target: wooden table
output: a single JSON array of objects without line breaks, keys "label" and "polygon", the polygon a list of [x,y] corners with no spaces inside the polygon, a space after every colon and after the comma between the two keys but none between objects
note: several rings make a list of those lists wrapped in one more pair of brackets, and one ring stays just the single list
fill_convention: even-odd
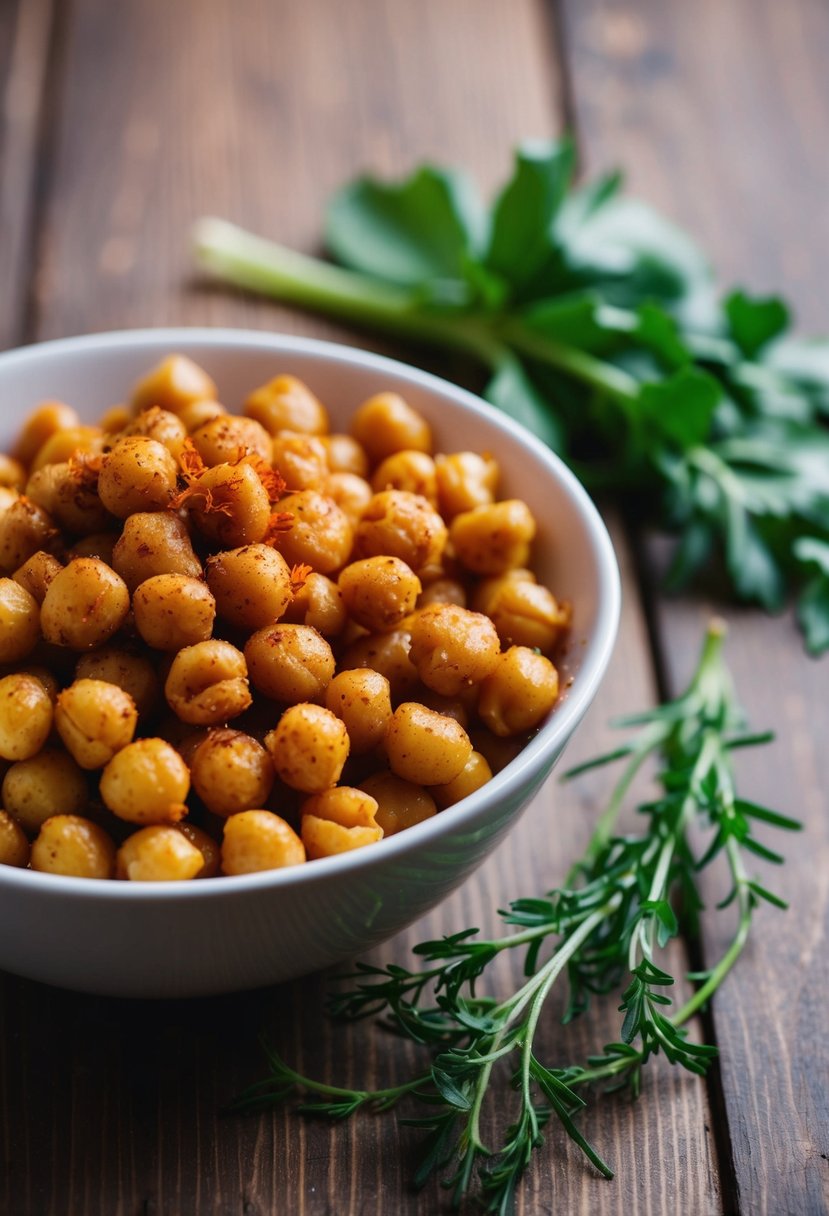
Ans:
[{"label": "wooden table", "polygon": [[[817,0],[662,0],[418,0],[118,0],[2,0],[0,18],[0,346],[110,328],[177,323],[228,324],[321,335],[369,347],[373,340],[287,309],[205,286],[191,271],[187,230],[201,212],[220,214],[303,249],[316,248],[325,196],[364,166],[391,175],[426,157],[465,165],[488,191],[507,172],[511,146],[521,137],[574,130],[585,170],[624,164],[631,187],[693,230],[714,256],[725,280],[794,297],[805,328],[827,329],[829,7]],[[262,1072],[256,1033],[267,1025],[280,1049],[302,1068],[372,1083],[401,1076],[411,1065],[411,1049],[367,1028],[332,1028],[320,1013],[326,980],[316,976],[270,991],[189,1003],[107,1001],[58,992],[7,975],[0,986],[0,1206],[8,1216],[436,1213],[447,1203],[436,1184],[417,1196],[408,1187],[415,1137],[386,1118],[335,1126],[304,1123],[286,1112],[249,1119],[221,1117],[221,1105]],[[780,734],[743,769],[746,791],[805,819],[808,831],[787,841],[788,864],[776,880],[792,911],[761,910],[751,946],[698,1030],[720,1045],[722,1060],[705,1083],[656,1062],[637,1105],[607,1099],[586,1115],[586,1132],[618,1169],[614,1183],[601,1181],[555,1130],[520,1192],[519,1212],[815,1214],[829,1210],[827,918],[829,914],[829,666],[805,659],[790,622],[728,608],[730,660],[755,722]],[[711,605],[695,598],[663,599],[653,577],[659,550],[608,510],[624,574],[624,617],[612,669],[572,753],[583,758],[607,742],[606,719],[679,689],[690,670]],[[404,961],[414,941],[472,924],[494,929],[494,910],[514,896],[541,892],[558,881],[584,841],[606,785],[599,779],[571,788],[549,784],[507,843],[453,899],[373,956]],[[564,1033],[552,1018],[541,1035],[549,1059],[577,1059],[602,1037],[578,1025]],[[722,929],[706,914],[701,942],[676,947],[697,965],[716,954]],[[601,1031],[611,1038],[617,1014],[610,1007]]]}]

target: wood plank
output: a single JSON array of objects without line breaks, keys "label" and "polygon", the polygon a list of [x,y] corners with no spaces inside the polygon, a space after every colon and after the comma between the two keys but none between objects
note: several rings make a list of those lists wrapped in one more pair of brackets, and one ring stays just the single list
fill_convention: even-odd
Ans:
[{"label": "wood plank", "polygon": [[[690,6],[590,1],[563,5],[578,128],[589,172],[619,162],[627,168],[631,187],[686,225],[711,252],[724,277],[760,291],[778,290],[793,300],[806,325],[826,331],[825,281],[829,218],[826,206],[829,160],[824,135],[829,117],[823,70],[829,46],[829,11],[806,0],[786,4],[706,1]],[[747,795],[805,820],[804,835],[777,841],[788,860],[782,872],[765,876],[793,905],[787,914],[761,909],[751,947],[713,1006],[713,1026],[723,1054],[719,1072],[730,1131],[733,1177],[726,1204],[748,1213],[814,1213],[829,1211],[829,1111],[823,1078],[829,1075],[829,1051],[824,1033],[829,986],[829,859],[826,664],[805,658],[789,618],[774,620],[754,611],[729,609],[729,656],[743,700],[756,726],[775,728],[778,743],[745,759],[740,768]],[[666,673],[672,689],[687,676],[712,604],[687,598],[656,602]],[[719,914],[710,914],[703,944],[706,962],[715,959],[725,943]],[[712,903],[723,894],[709,886]]]},{"label": "wood plank", "polygon": [[[181,322],[247,325],[334,336],[375,347],[375,341],[272,305],[207,289],[191,278],[187,250],[188,226],[204,210],[225,215],[305,249],[317,244],[323,197],[362,166],[401,172],[424,157],[465,164],[488,188],[505,173],[510,146],[522,135],[553,133],[558,85],[542,10],[530,0],[509,6],[391,0],[230,3],[202,0],[197,23],[188,7],[157,0],[75,0],[52,190],[41,235],[35,332],[41,337],[119,326]],[[4,1207],[16,1213],[263,1213],[290,1210],[305,1214],[433,1213],[445,1202],[436,1184],[417,1197],[406,1187],[413,1161],[412,1136],[387,1119],[329,1128],[280,1113],[258,1119],[220,1118],[219,1107],[262,1071],[255,1034],[266,1023],[278,1048],[299,1067],[369,1084],[389,1083],[414,1067],[413,1049],[362,1028],[332,1029],[322,1018],[322,977],[243,997],[152,1005],[57,994],[7,976],[3,982],[0,1090],[4,1122]],[[599,1181],[555,1132],[520,1198],[520,1211],[643,1212],[682,1204],[695,1214],[720,1211],[705,1089],[690,1079],[658,1066],[638,1107],[609,1100],[587,1120],[587,1131],[620,1172],[612,1186]],[[473,924],[492,930],[495,909],[520,894],[538,893],[560,881],[598,810],[601,782],[563,793],[549,785],[517,830],[476,878],[433,914],[372,957],[406,961],[411,943]],[[607,716],[652,700],[651,668],[633,574],[625,569],[626,612],[616,661],[572,755],[582,757],[605,746]],[[565,1033],[552,1020],[542,1031],[541,1050],[557,1064],[576,1058],[617,1034],[618,1015],[610,1007],[598,1032],[577,1025]]]}]

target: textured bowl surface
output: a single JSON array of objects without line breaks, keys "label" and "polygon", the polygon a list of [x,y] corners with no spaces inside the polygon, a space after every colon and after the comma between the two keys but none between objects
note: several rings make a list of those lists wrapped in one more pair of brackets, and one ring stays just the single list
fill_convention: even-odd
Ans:
[{"label": "textured bowl surface", "polygon": [[0,450],[7,450],[26,414],[43,399],[58,398],[72,404],[85,420],[94,421],[106,407],[121,400],[144,371],[172,351],[184,352],[203,365],[218,383],[221,400],[234,410],[252,388],[283,371],[302,377],[328,407],[334,429],[344,429],[359,402],[379,390],[397,390],[429,418],[439,451],[470,449],[495,453],[502,471],[502,496],[523,497],[540,523],[532,561],[540,579],[574,606],[573,627],[562,672],[563,696],[547,722],[520,755],[485,787],[456,807],[378,845],[293,869],[192,883],[135,884],[66,878],[0,867],[0,968],[49,983],[90,992],[123,996],[178,997],[227,992],[285,980],[360,953],[412,923],[459,885],[497,844],[544,781],[585,712],[607,667],[619,616],[619,571],[606,530],[585,491],[559,460],[527,432],[472,395],[422,371],[355,349],[295,337],[219,329],[160,329],[87,336],[41,344],[0,355]]}]

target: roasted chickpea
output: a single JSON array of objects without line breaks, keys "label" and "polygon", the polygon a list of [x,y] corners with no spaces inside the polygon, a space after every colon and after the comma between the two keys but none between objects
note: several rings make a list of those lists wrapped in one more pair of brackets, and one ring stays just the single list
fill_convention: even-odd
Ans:
[{"label": "roasted chickpea", "polygon": [[440,808],[444,809],[460,801],[480,788],[492,778],[492,771],[485,757],[474,750],[460,774],[447,784],[430,786],[430,792]]},{"label": "roasted chickpea", "polygon": [[261,424],[251,418],[223,414],[206,422],[192,433],[192,442],[205,464],[210,467],[223,463],[232,463],[247,455],[257,455],[270,463],[273,457],[272,438]]},{"label": "roasted chickpea", "polygon": [[202,868],[195,874],[195,878],[199,879],[217,876],[219,872],[221,860],[220,845],[208,833],[188,822],[184,821],[176,825],[176,829],[184,835],[191,844],[198,848],[202,855]]},{"label": "roasted chickpea", "polygon": [[53,816],[43,824],[31,850],[31,866],[33,870],[85,878],[104,879],[113,877],[116,851],[114,842],[105,830],[90,820],[76,815],[62,814]]},{"label": "roasted chickpea", "polygon": [[270,499],[267,491],[255,469],[249,464],[222,463],[207,469],[191,488],[187,506],[198,529],[207,539],[225,548],[234,548],[261,541],[267,532],[271,515]]},{"label": "roasted chickpea", "polygon": [[47,691],[42,683],[31,675],[20,673],[0,678],[0,759],[14,762],[27,759],[37,754],[43,746],[51,731],[53,719],[53,706]]},{"label": "roasted chickpea", "polygon": [[316,630],[307,626],[281,623],[255,632],[244,647],[252,684],[271,699],[292,704],[302,701],[317,700],[322,697],[335,669],[335,661],[330,645]]},{"label": "roasted chickpea", "polygon": [[188,814],[185,802],[190,786],[190,776],[186,765],[177,751],[168,743],[158,738],[142,738],[121,749],[107,764],[101,777],[100,788],[101,796],[108,809],[120,819],[141,824],[176,822]]},{"label": "roasted chickpea", "polygon": [[244,414],[259,421],[272,436],[286,430],[318,435],[326,434],[329,428],[327,413],[317,398],[303,382],[294,376],[282,374],[278,376],[254,391],[245,402]]},{"label": "roasted chickpea", "polygon": [[131,697],[140,717],[146,717],[154,710],[160,695],[160,682],[152,662],[142,655],[117,647],[107,647],[81,656],[75,667],[75,680],[87,679],[105,682],[119,687]]},{"label": "roasted chickpea", "polygon": [[40,634],[40,607],[33,595],[15,580],[8,578],[0,578],[0,663],[14,663],[26,658],[37,644]]},{"label": "roasted chickpea", "polygon": [[276,536],[274,543],[290,565],[307,564],[319,573],[328,574],[338,569],[346,563],[350,555],[354,536],[352,527],[346,515],[331,498],[314,490],[301,490],[282,499],[279,504],[279,511],[294,516],[290,528]]},{"label": "roasted chickpea", "polygon": [[30,475],[51,464],[66,462],[83,455],[96,456],[103,452],[107,440],[100,427],[90,426],[76,426],[55,433],[44,443],[35,456],[30,467]]},{"label": "roasted chickpea", "polygon": [[215,639],[198,643],[180,650],[173,660],[165,685],[165,693],[169,706],[184,722],[201,726],[221,724],[243,712],[252,702],[248,683],[245,656],[229,643]]},{"label": "roasted chickpea", "polygon": [[113,567],[132,593],[145,580],[161,574],[176,574],[197,579],[202,573],[202,566],[194,552],[186,524],[173,512],[137,512],[125,521],[123,531],[114,548],[112,559]]},{"label": "roasted chickpea", "polygon": [[558,696],[559,683],[557,670],[547,658],[526,647],[513,646],[500,655],[493,671],[481,684],[478,705],[478,713],[482,721],[496,736],[510,736],[529,731],[537,727],[552,708]]},{"label": "roasted chickpea", "polygon": [[79,425],[78,413],[71,407],[59,401],[49,401],[42,404],[29,415],[18,438],[14,451],[17,461],[24,465],[29,465],[45,442],[53,435]]},{"label": "roasted chickpea", "polygon": [[78,539],[67,554],[67,560],[74,560],[81,557],[94,557],[99,559],[109,566],[113,566],[113,559],[114,549],[119,537],[118,532],[100,532]]},{"label": "roasted chickpea", "polygon": [[41,627],[44,639],[51,643],[79,651],[91,649],[106,643],[125,621],[130,607],[129,593],[123,580],[106,563],[94,558],[79,558],[72,561],[54,577],[47,589],[41,608]]},{"label": "roasted chickpea", "polygon": [[369,483],[361,476],[348,472],[336,472],[329,475],[324,486],[325,494],[337,504],[355,529],[359,523],[365,510],[373,497],[373,492]]},{"label": "roasted chickpea", "polygon": [[353,754],[365,754],[381,743],[392,714],[389,680],[379,672],[368,668],[357,668],[343,671],[334,676],[327,688],[325,696],[325,706],[345,723]]},{"label": "roasted chickpea", "polygon": [[41,550],[51,551],[58,536],[52,520],[45,510],[24,497],[18,497],[0,516],[0,575],[10,575],[21,566],[35,553]]},{"label": "roasted chickpea", "polygon": [[[127,421],[118,434],[119,439],[131,436],[141,436],[152,439],[162,444],[177,461],[180,457],[188,431],[183,421],[175,414],[156,405],[142,412],[135,418]],[[107,431],[113,429],[106,426]]]},{"label": "roasted chickpea", "polygon": [[439,565],[447,541],[447,529],[441,518],[427,500],[418,495],[397,490],[376,493],[368,505],[354,534],[354,557],[396,556],[406,563],[419,576],[430,567]]},{"label": "roasted chickpea", "polygon": [[0,487],[20,491],[26,483],[27,477],[25,468],[20,461],[4,453],[0,453]]},{"label": "roasted chickpea", "polygon": [[306,859],[305,850],[301,840],[287,822],[279,816],[266,810],[249,810],[230,817],[225,824],[223,841],[221,849],[222,870],[225,875],[236,875],[286,867],[304,863]]},{"label": "roasted chickpea", "polygon": [[132,419],[132,412],[129,406],[122,404],[117,404],[108,408],[98,420],[98,425],[107,435],[116,435],[124,431]]},{"label": "roasted chickpea", "polygon": [[283,616],[293,596],[290,568],[282,555],[269,546],[262,544],[253,544],[216,554],[208,559],[206,565],[207,584],[214,597],[219,615],[236,627],[248,630],[257,630],[274,623]]},{"label": "roasted chickpea", "polygon": [[494,669],[500,650],[500,645],[496,629],[488,617],[451,604],[430,604],[416,613],[412,620],[410,657],[423,683],[438,693],[450,697],[479,682]]},{"label": "roasted chickpea", "polygon": [[102,680],[83,678],[77,680],[59,694],[55,711],[55,726],[65,746],[80,766],[88,770],[102,768],[121,749],[131,742],[134,735],[138,716],[134,700],[124,689]]},{"label": "roasted chickpea", "polygon": [[444,696],[425,686],[421,686],[411,698],[417,702],[445,716],[452,717],[465,729],[469,726],[470,716],[470,708],[474,708],[477,698],[477,688],[473,686],[466,694],[455,697]]},{"label": "roasted chickpea", "polygon": [[116,857],[116,878],[134,881],[176,881],[193,879],[201,875],[205,862],[204,856],[198,845],[176,826],[161,824],[154,824],[131,834],[118,850]]},{"label": "roasted chickpea", "polygon": [[536,583],[533,579],[509,577],[514,571],[504,576],[484,581],[473,599],[473,605],[490,617],[504,646],[518,645],[550,653],[569,624],[571,613],[568,605],[559,603],[547,588]]},{"label": "roasted chickpea", "polygon": [[301,585],[295,592],[292,600],[284,615],[284,621],[312,627],[325,637],[337,637],[343,630],[347,622],[347,614],[342,593],[337,584],[324,575],[313,572],[306,576]]},{"label": "roasted chickpea", "polygon": [[207,423],[217,418],[224,416],[226,412],[225,408],[218,402],[210,399],[198,399],[183,406],[178,414],[188,434],[192,434]]},{"label": "roasted chickpea", "polygon": [[319,488],[329,475],[329,468],[326,449],[320,437],[299,432],[282,431],[273,437],[273,464],[283,478],[290,491]]},{"label": "roasted chickpea", "polygon": [[387,726],[384,744],[390,767],[395,774],[410,782],[426,785],[443,785],[460,775],[472,752],[472,744],[466,732],[454,718],[446,717],[415,702],[405,702],[396,709]]},{"label": "roasted chickpea", "polygon": [[429,453],[432,449],[431,430],[426,420],[397,393],[382,392],[365,401],[355,412],[350,429],[352,435],[363,447],[372,463],[377,464],[391,454],[406,449],[411,449]]},{"label": "roasted chickpea", "polygon": [[433,506],[437,506],[437,486],[435,463],[429,455],[422,451],[404,450],[393,454],[385,458],[374,472],[371,479],[372,488],[376,492],[393,489],[414,493],[428,500]]},{"label": "roasted chickpea", "polygon": [[67,532],[78,535],[82,535],[102,531],[111,521],[111,516],[97,495],[95,474],[88,475],[82,464],[69,462],[49,464],[31,475],[26,487],[26,497],[49,513],[54,522]]},{"label": "roasted chickpea", "polygon": [[264,806],[273,787],[275,775],[269,754],[256,739],[237,730],[217,729],[210,731],[193,753],[190,764],[193,787],[210,812],[225,817],[246,810]]},{"label": "roasted chickpea", "polygon": [[30,663],[18,668],[13,674],[24,674],[38,680],[43,686],[46,691],[53,706],[56,704],[57,696],[60,690],[60,686],[54,672],[40,665]]},{"label": "roasted chickpea", "polygon": [[135,513],[167,509],[176,493],[178,464],[168,448],[156,440],[142,435],[132,435],[118,440],[112,450],[103,457],[98,482],[98,493],[103,504],[114,516],[124,519]]},{"label": "roasted chickpea", "polygon": [[266,736],[265,742],[278,776],[289,787],[314,794],[335,785],[339,779],[349,752],[349,739],[344,723],[327,709],[315,704],[301,703],[286,708],[275,729]]},{"label": "roasted chickpea", "polygon": [[301,807],[301,833],[307,856],[311,860],[347,851],[377,842],[384,834],[375,821],[378,805],[375,799],[361,790],[342,785],[319,793],[304,801]]},{"label": "roasted chickpea", "polygon": [[2,485],[0,485],[0,515],[7,510],[21,497],[17,489]]},{"label": "roasted chickpea", "polygon": [[461,607],[467,607],[467,594],[463,583],[454,577],[442,576],[427,584],[423,589],[417,601],[417,608],[423,608],[431,604],[455,604]]},{"label": "roasted chickpea", "polygon": [[2,804],[28,834],[35,836],[45,821],[56,814],[82,814],[88,805],[89,797],[86,779],[83,772],[70,756],[60,750],[46,748],[28,759],[12,764],[5,776],[2,785]]},{"label": "roasted chickpea", "polygon": [[351,563],[341,571],[338,582],[348,614],[360,625],[373,632],[382,632],[395,628],[414,608],[421,589],[420,581],[408,565],[400,559],[392,556],[377,556]]},{"label": "roasted chickpea", "polygon": [[133,608],[136,628],[144,641],[155,649],[173,652],[211,638],[216,611],[215,600],[209,588],[199,580],[175,574],[164,574],[148,579],[137,588],[133,597]]},{"label": "roasted chickpea", "polygon": [[458,515],[451,522],[449,534],[454,553],[461,564],[474,574],[485,575],[503,574],[511,568],[525,566],[528,558],[530,545],[536,531],[535,520],[528,506],[522,500],[512,499],[474,508]]},{"label": "roasted chickpea", "polygon": [[414,825],[434,816],[437,810],[436,801],[422,785],[409,782],[391,772],[382,771],[372,775],[362,782],[360,788],[377,800],[378,808],[375,817],[377,823],[382,829],[385,837],[391,836]]},{"label": "roasted chickpea", "polygon": [[154,406],[178,414],[189,403],[203,399],[216,399],[216,385],[203,369],[186,356],[175,354],[164,359],[134,386],[131,396],[131,404],[136,415]]},{"label": "roasted chickpea", "polygon": [[451,519],[458,514],[493,503],[498,484],[499,472],[497,461],[488,454],[480,455],[473,452],[464,451],[446,455],[438,455],[435,459],[435,466],[438,502],[444,518]]},{"label": "roasted chickpea", "polygon": [[350,435],[342,433],[321,436],[326,451],[329,469],[332,473],[345,472],[356,475],[362,479],[367,477],[369,470],[369,464],[367,456],[361,445]]},{"label": "roasted chickpea", "polygon": [[475,750],[484,756],[493,774],[497,774],[517,757],[527,742],[527,735],[507,737],[499,737],[486,728],[471,728],[469,733]]},{"label": "roasted chickpea", "polygon": [[409,656],[411,633],[407,628],[402,627],[383,634],[369,634],[353,642],[340,657],[339,666],[342,671],[358,668],[371,668],[385,676],[389,683],[393,700],[406,699],[419,685],[418,673]]},{"label": "roasted chickpea", "polygon": [[[22,587],[41,605],[49,585],[56,575],[63,568],[60,562],[53,556],[43,551],[38,551],[13,574],[13,580]],[[3,644],[0,640],[0,652]]]},{"label": "roasted chickpea", "polygon": [[29,843],[23,830],[8,813],[0,810],[0,865],[7,865],[20,868],[27,866],[29,860],[30,850]]}]

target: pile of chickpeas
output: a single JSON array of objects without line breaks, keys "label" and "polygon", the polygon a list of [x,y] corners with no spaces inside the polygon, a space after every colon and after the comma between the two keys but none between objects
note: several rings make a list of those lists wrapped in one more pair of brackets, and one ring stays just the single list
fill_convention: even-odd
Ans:
[{"label": "pile of chickpeas", "polygon": [[349,433],[331,433],[326,409],[302,381],[283,373],[251,393],[237,416],[218,403],[216,386],[204,370],[182,355],[171,355],[136,385],[128,405],[113,407],[92,427],[62,402],[44,402],[26,421],[12,454],[0,457],[0,863],[66,875],[139,881],[193,879],[291,866],[377,842],[441,812],[483,785],[525,745],[560,695],[554,657],[569,624],[569,610],[527,568],[537,523],[523,500],[499,498],[498,460],[472,451],[435,454],[429,423],[397,393],[379,393],[356,409]]}]

